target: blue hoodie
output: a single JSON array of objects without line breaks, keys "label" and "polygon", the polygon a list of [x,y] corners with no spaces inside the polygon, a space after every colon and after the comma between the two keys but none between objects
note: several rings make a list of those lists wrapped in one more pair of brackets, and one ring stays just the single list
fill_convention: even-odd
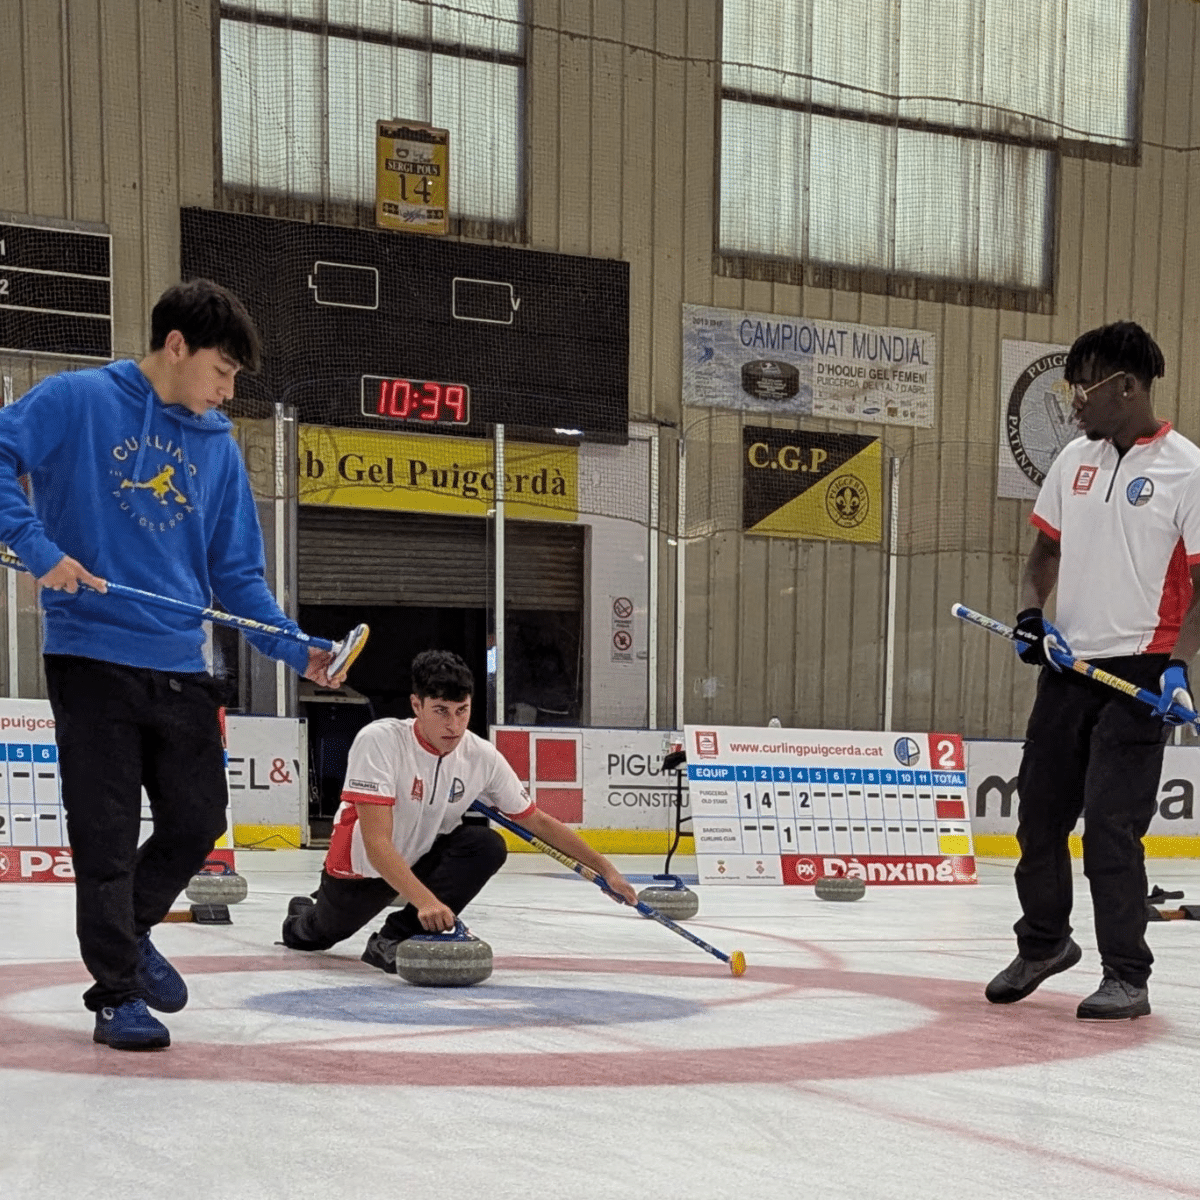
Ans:
[{"label": "blue hoodie", "polygon": [[[119,361],[100,368],[56,375],[40,383],[16,404],[0,410],[0,538],[39,579],[67,554],[104,579],[207,607],[215,596],[226,611],[298,632],[277,605],[265,582],[262,538],[255,505],[230,420],[214,409],[199,417],[180,405],[165,406],[135,361]],[[201,619],[82,588],[76,595],[44,590],[45,651],[176,672],[204,671]],[[308,667],[307,647],[287,640],[248,634],[248,640],[266,655],[284,660],[300,673]],[[33,509],[18,480],[22,474],[32,478]]]}]

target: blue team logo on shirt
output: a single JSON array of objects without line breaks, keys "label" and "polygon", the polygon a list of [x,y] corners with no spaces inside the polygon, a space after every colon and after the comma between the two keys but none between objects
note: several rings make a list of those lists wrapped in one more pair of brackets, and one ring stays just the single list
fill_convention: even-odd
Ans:
[{"label": "blue team logo on shirt", "polygon": [[1154,484],[1148,477],[1139,477],[1132,480],[1126,489],[1126,498],[1132,506],[1140,506],[1146,504],[1154,494]]}]

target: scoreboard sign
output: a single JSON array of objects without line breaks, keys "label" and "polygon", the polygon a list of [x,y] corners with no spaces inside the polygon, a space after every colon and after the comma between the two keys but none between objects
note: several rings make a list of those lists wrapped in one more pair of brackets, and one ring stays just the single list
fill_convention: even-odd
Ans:
[{"label": "scoreboard sign", "polygon": [[0,221],[0,351],[109,360],[112,354],[111,235],[61,224],[37,223],[32,217]]},{"label": "scoreboard sign", "polygon": [[182,264],[184,277],[204,276],[227,286],[244,301],[264,337],[263,369],[256,378],[238,378],[239,399],[292,405],[306,424],[487,436],[496,422],[512,433],[571,431],[585,439],[624,443],[628,437],[629,267],[622,262],[420,237],[351,227],[319,225],[201,209],[182,210]]},{"label": "scoreboard sign", "polygon": [[701,726],[685,726],[689,791],[700,883],[812,885],[818,878],[842,875],[860,877],[869,884],[957,884],[977,882],[967,803],[967,775],[962,741],[957,735],[884,733]]}]

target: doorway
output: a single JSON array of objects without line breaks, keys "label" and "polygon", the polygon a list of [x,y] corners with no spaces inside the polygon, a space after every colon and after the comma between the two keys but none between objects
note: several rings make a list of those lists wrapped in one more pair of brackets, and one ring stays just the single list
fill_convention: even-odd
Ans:
[{"label": "doorway", "polygon": [[372,627],[365,651],[351,667],[343,693],[328,693],[305,684],[301,692],[301,714],[307,719],[310,766],[310,824],[316,838],[336,814],[349,750],[356,732],[374,718],[411,716],[410,661],[421,650],[439,647],[461,655],[474,674],[476,684],[470,729],[486,739],[489,723],[575,724],[583,711],[583,598],[585,527],[567,522],[507,521],[506,584],[506,714],[496,714],[489,664],[494,596],[493,552],[489,523],[480,517],[300,506],[298,536],[299,623],[310,634],[337,640],[361,621]]}]

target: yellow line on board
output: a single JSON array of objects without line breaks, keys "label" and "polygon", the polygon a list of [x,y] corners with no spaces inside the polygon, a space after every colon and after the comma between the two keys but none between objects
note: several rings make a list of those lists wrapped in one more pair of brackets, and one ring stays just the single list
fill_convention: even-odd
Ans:
[{"label": "yellow line on board", "polygon": [[250,825],[236,824],[233,831],[235,848],[299,849],[301,845],[301,830],[299,826],[281,825]]},{"label": "yellow line on board", "polygon": [[[1200,836],[1181,836],[1147,835],[1143,840],[1146,858],[1200,858]],[[1019,848],[1015,835],[975,834],[974,839],[976,857],[1019,858]],[[1082,858],[1082,840],[1077,834],[1069,837],[1069,847],[1072,858]]]},{"label": "yellow line on board", "polygon": [[[576,829],[576,833],[592,848],[604,854],[665,854],[674,838],[674,834],[660,831],[632,830]],[[512,852],[540,853],[534,847],[517,836],[502,829],[497,829]],[[694,854],[694,841],[691,835],[684,835],[680,840],[676,853],[690,855]]]}]

